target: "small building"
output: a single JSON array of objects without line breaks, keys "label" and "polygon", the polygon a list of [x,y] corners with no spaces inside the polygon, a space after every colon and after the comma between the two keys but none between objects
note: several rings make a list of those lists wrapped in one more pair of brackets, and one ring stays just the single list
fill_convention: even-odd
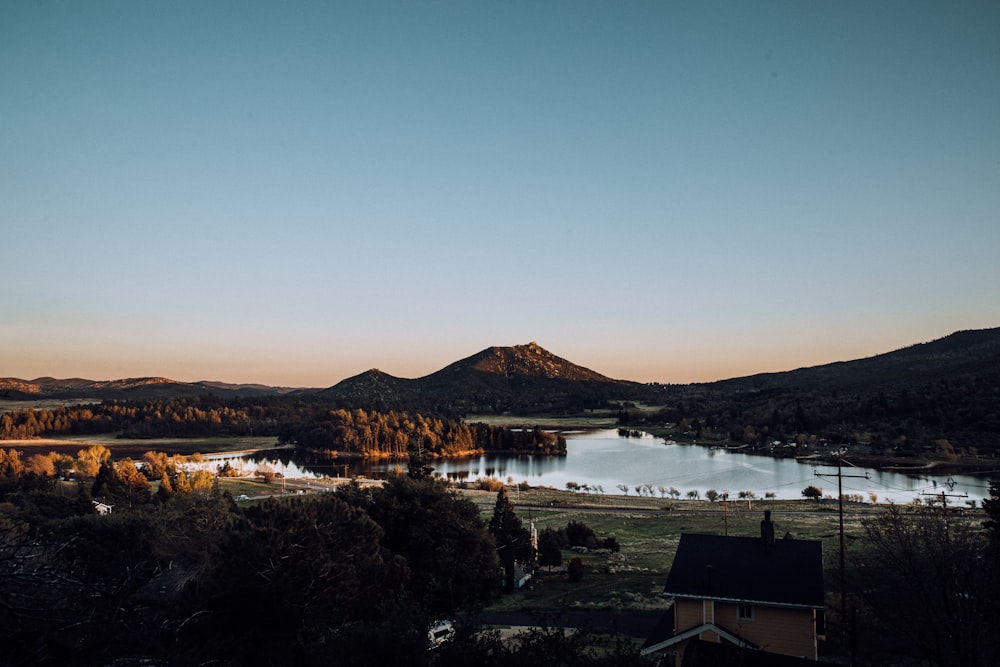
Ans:
[{"label": "small building", "polygon": [[94,507],[95,512],[100,515],[106,515],[112,513],[113,506],[98,500],[93,500],[92,503]]},{"label": "small building", "polygon": [[770,511],[766,511],[759,538],[693,534],[683,534],[664,588],[664,595],[673,599],[673,604],[657,629],[642,648],[642,654],[666,653],[677,667],[681,664],[687,644],[694,640],[731,645],[753,651],[760,651],[813,660],[818,660],[818,640],[824,631],[824,610],[823,555],[821,541],[786,539],[776,540]]}]

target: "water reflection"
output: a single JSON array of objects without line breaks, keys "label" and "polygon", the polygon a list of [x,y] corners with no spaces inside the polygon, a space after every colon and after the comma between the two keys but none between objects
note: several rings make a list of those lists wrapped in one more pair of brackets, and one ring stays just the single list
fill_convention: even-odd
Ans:
[{"label": "water reflection", "polygon": [[[661,497],[686,497],[695,490],[703,499],[709,489],[737,498],[741,493],[760,498],[799,499],[803,488],[813,485],[824,489],[824,495],[835,496],[837,485],[834,468],[790,459],[778,459],[698,446],[670,444],[648,435],[641,437],[621,437],[616,430],[567,433],[567,455],[558,457],[527,455],[486,455],[462,459],[441,459],[430,462],[436,473],[450,480],[468,482],[491,477],[502,481],[565,489],[568,483],[607,494],[639,493]],[[910,476],[895,472],[852,468],[851,474],[869,474],[869,479],[844,478],[843,492],[870,501],[873,493],[878,502],[908,503],[935,493],[964,494],[978,503],[988,495],[988,480],[966,475],[936,476]],[[228,459],[235,468],[238,461],[251,475],[255,465],[269,465],[282,476],[307,478],[364,476],[378,479],[407,464],[403,462],[331,460],[296,450],[278,450],[258,454],[248,459]],[[223,463],[222,458],[209,462],[211,471]],[[962,504],[966,498],[951,498],[950,504]]]}]

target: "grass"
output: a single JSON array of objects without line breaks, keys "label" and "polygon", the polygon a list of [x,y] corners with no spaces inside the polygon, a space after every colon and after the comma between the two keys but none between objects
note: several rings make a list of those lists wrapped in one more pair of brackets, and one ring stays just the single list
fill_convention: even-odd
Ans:
[{"label": "grass", "polygon": [[189,456],[196,453],[217,453],[274,448],[280,446],[274,436],[252,437],[153,438],[147,439],[117,438],[115,432],[106,434],[65,436],[26,440],[0,441],[0,445],[13,448],[60,452],[75,455],[78,450],[97,444],[103,445],[111,451],[114,458],[119,459],[127,456],[137,460],[147,451],[165,452],[170,455],[182,455]]},{"label": "grass", "polygon": [[239,478],[219,478],[219,486],[222,491],[227,491],[235,498],[241,495],[253,496],[267,494],[272,494],[277,495],[282,493],[282,486],[280,482],[266,483],[259,479]]},{"label": "grass", "polygon": [[[652,612],[666,609],[667,603],[660,596],[682,533],[698,533],[758,536],[764,509],[771,509],[779,540],[787,532],[797,539],[822,540],[826,590],[834,599],[839,586],[839,538],[838,503],[829,501],[791,500],[755,500],[749,508],[746,501],[729,501],[728,510],[722,502],[667,500],[649,497],[588,495],[549,489],[531,489],[509,494],[523,523],[533,522],[538,529],[564,527],[570,521],[584,522],[601,538],[614,534],[622,549],[617,555],[601,549],[582,553],[564,550],[562,558],[580,557],[586,567],[582,582],[572,583],[563,575],[539,575],[534,586],[502,597],[489,611],[521,611],[542,615],[574,610]],[[848,559],[861,555],[858,542],[865,535],[861,520],[883,510],[884,506],[848,503],[845,507],[845,537]],[[479,504],[485,518],[491,517],[496,493],[465,490],[461,492]]]}]

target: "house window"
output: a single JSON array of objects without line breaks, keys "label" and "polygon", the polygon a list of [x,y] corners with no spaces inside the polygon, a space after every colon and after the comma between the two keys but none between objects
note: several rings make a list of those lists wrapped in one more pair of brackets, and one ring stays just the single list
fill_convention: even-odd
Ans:
[{"label": "house window", "polygon": [[752,605],[744,604],[738,604],[738,610],[737,615],[739,620],[751,621],[754,620],[754,609]]}]

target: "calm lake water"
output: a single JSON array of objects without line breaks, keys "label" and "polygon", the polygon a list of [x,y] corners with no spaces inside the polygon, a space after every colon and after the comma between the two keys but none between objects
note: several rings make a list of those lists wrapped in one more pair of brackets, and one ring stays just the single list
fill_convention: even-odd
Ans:
[{"label": "calm lake water", "polygon": [[[627,438],[619,436],[617,429],[567,434],[567,453],[565,457],[487,455],[465,459],[432,461],[436,473],[456,481],[469,481],[491,477],[506,481],[565,489],[568,482],[602,488],[605,495],[622,495],[620,484],[628,485],[628,495],[636,495],[635,486],[651,485],[655,496],[661,496],[660,487],[677,489],[684,499],[690,491],[697,491],[703,499],[707,490],[726,491],[735,499],[741,491],[751,491],[757,499],[771,493],[778,499],[798,499],[806,486],[813,485],[822,488],[825,495],[837,496],[836,467],[818,466],[815,462],[757,456],[693,445],[667,444],[663,439],[649,436]],[[913,476],[862,468],[845,468],[845,474],[868,475],[869,479],[851,477],[843,480],[844,494],[877,495],[878,502],[909,503],[923,494],[967,494],[968,498],[948,498],[949,504],[957,505],[989,496],[987,479],[964,475],[929,475]],[[291,477],[306,477],[358,475],[380,478],[396,467],[396,463],[359,463],[335,466],[310,464],[285,454],[267,461],[275,471]],[[252,471],[258,462],[244,460],[231,463]]]}]

